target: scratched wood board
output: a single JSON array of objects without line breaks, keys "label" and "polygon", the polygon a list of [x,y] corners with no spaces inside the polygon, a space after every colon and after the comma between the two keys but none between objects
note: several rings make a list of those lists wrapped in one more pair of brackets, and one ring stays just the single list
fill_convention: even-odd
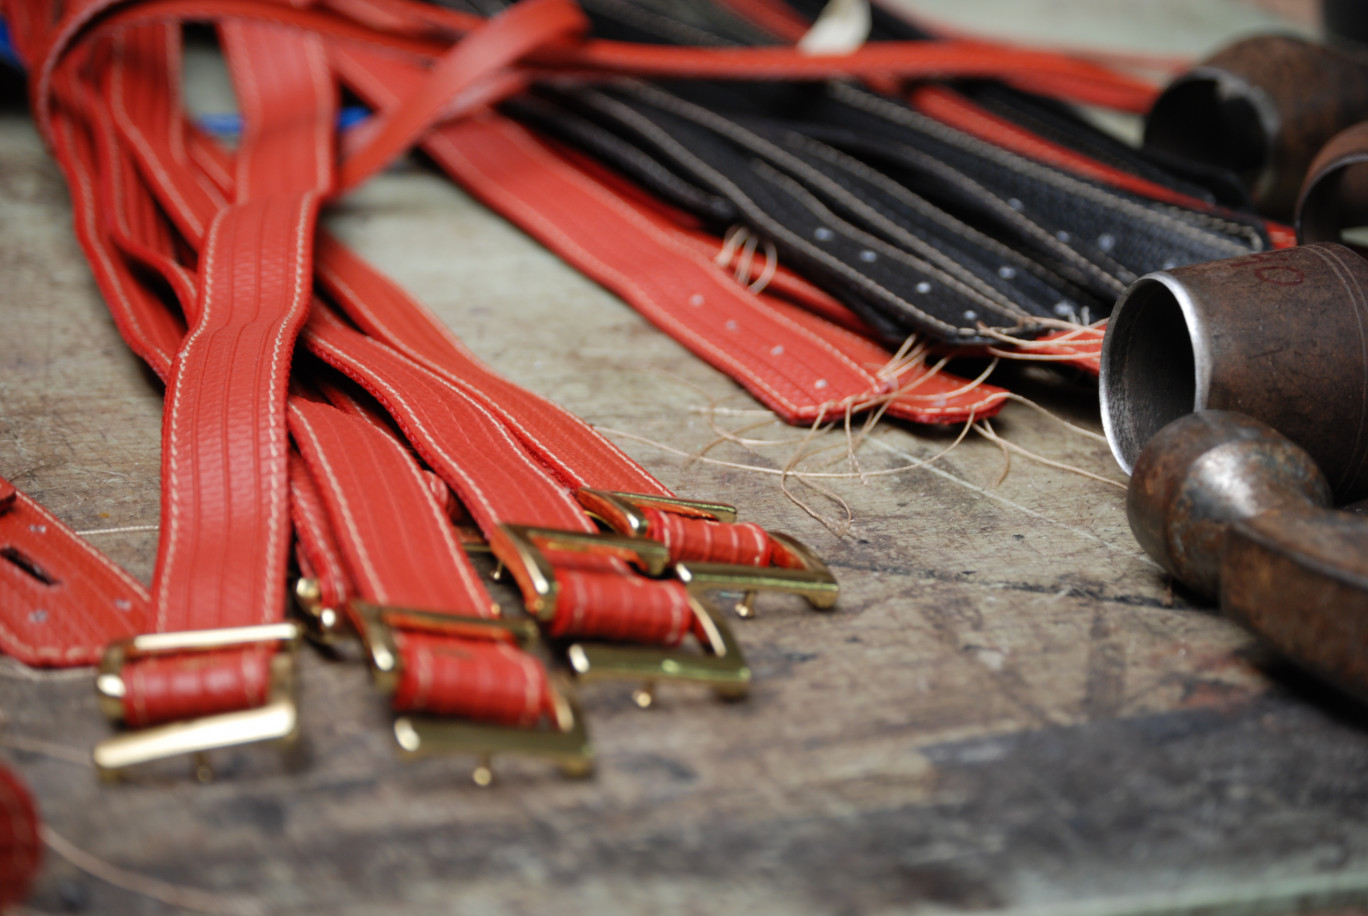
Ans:
[{"label": "scratched wood board", "polygon": [[[398,760],[385,710],[356,661],[304,654],[301,674],[302,744],[288,755],[257,749],[215,754],[216,782],[198,785],[181,762],[150,768],[118,786],[99,784],[86,758],[105,731],[85,671],[45,674],[0,664],[1,753],[34,789],[54,841],[29,912],[160,913],[196,908],[248,912],[757,912],[1276,913],[1368,905],[1368,736],[1364,714],[1269,659],[1240,631],[1167,582],[1129,536],[1119,476],[1104,445],[1022,405],[1010,405],[993,427],[1014,445],[1113,482],[1089,479],[1031,462],[973,434],[934,462],[958,434],[884,423],[850,457],[843,432],[816,436],[770,423],[754,402],[616,300],[433,174],[409,164],[382,176],[331,209],[328,224],[432,307],[493,366],[592,421],[678,493],[735,501],[745,518],[797,535],[824,554],[843,584],[839,609],[818,615],[796,600],[763,600],[759,618],[735,624],[758,680],[748,701],[726,704],[693,690],[663,688],[656,710],[637,710],[623,685],[595,685],[582,692],[599,754],[596,778],[572,782],[533,762],[499,759],[494,789],[475,788],[467,759]],[[138,576],[150,579],[158,518],[160,388],[120,342],[72,236],[65,185],[25,118],[15,82],[0,86],[0,470]],[[1010,383],[1060,417],[1096,433],[1095,387],[1078,378],[1019,368]],[[1160,7],[1172,18],[1187,6],[1107,3],[1115,35]],[[823,451],[803,462],[826,493],[778,473],[800,448]],[[1215,2],[1223,17],[1207,36],[1269,17]]]}]

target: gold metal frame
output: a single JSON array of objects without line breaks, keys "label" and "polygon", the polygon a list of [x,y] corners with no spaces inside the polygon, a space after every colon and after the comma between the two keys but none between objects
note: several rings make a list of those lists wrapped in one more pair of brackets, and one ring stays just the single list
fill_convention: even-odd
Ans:
[{"label": "gold metal frame", "polygon": [[690,590],[696,592],[717,591],[740,592],[744,595],[735,608],[737,614],[744,618],[754,617],[754,600],[759,591],[778,591],[802,596],[815,610],[832,610],[839,599],[839,585],[826,565],[816,554],[796,539],[778,532],[769,532],[770,536],[803,562],[803,568],[769,567],[754,567],[731,564],[700,562],[677,563],[674,571]]},{"label": "gold metal frame", "polygon": [[[486,786],[493,781],[492,758],[494,754],[512,754],[551,758],[570,776],[586,776],[593,771],[593,753],[583,715],[572,693],[552,677],[550,682],[556,721],[549,728],[518,728],[418,714],[399,715],[393,724],[396,742],[407,756],[435,754],[473,754],[480,760],[472,776],[477,785]],[[392,631],[395,626],[458,638],[509,642],[524,650],[534,649],[540,641],[540,631],[532,620],[461,616],[400,607],[378,605],[353,598],[349,606],[360,637],[366,649],[376,688],[391,696],[397,688],[403,665]]]},{"label": "gold metal frame", "polygon": [[403,715],[396,718],[394,728],[395,739],[406,756],[422,756],[432,754],[475,754],[480,761],[471,776],[477,785],[486,786],[493,780],[492,757],[496,754],[513,754],[545,758],[554,761],[568,777],[582,778],[592,775],[595,751],[589,739],[583,713],[569,685],[559,684],[555,678],[550,681],[556,718],[551,728],[534,729],[501,726],[420,715]]},{"label": "gold metal frame", "polygon": [[640,680],[643,685],[634,694],[635,701],[644,708],[653,704],[655,685],[661,681],[687,682],[706,685],[723,698],[740,699],[748,693],[752,674],[745,661],[742,649],[724,620],[710,611],[702,602],[690,595],[689,604],[703,630],[702,653],[671,649],[652,649],[596,643],[575,643],[567,649],[567,659],[579,678],[584,681],[611,679]]},{"label": "gold metal frame", "polygon": [[317,579],[302,577],[296,580],[292,593],[305,634],[311,641],[324,646],[333,646],[352,635],[350,627],[342,613],[338,609],[326,606],[322,602],[320,585]]},{"label": "gold metal frame", "polygon": [[127,660],[154,655],[221,650],[267,643],[284,643],[287,650],[271,658],[268,698],[263,706],[149,727],[116,735],[101,741],[92,752],[95,766],[102,775],[110,776],[135,765],[186,754],[200,755],[210,750],[269,741],[293,741],[298,735],[298,712],[294,694],[295,653],[302,635],[299,626],[292,621],[235,628],[148,634],[112,643],[105,651],[96,677],[96,691],[101,709],[112,722],[123,722],[123,701],[127,688],[121,673]]},{"label": "gold metal frame", "polygon": [[[761,591],[777,591],[801,595],[817,610],[833,609],[839,597],[839,586],[834,576],[816,553],[796,539],[778,532],[768,532],[769,536],[802,562],[802,568],[761,567],[705,562],[676,563],[675,573],[694,592],[721,591],[744,593],[734,610],[745,619],[753,616],[756,594]],[[649,525],[642,508],[655,508],[689,517],[732,523],[736,521],[736,509],[730,505],[622,492],[582,488],[575,493],[579,502],[591,516],[620,535],[642,538],[647,537]]]},{"label": "gold metal frame", "polygon": [[528,611],[542,620],[549,620],[553,614],[559,589],[553,568],[542,551],[547,550],[583,552],[609,556],[629,562],[651,577],[663,576],[669,566],[669,550],[661,543],[645,539],[610,533],[585,532],[507,524],[500,526],[499,532],[512,549],[517,561],[504,563],[522,589]]},{"label": "gold metal frame", "polygon": [[[689,604],[704,633],[701,653],[677,650],[587,643],[572,644],[567,650],[568,662],[581,680],[617,679],[640,680],[644,684],[633,695],[643,708],[653,704],[655,684],[660,681],[680,681],[706,684],[722,697],[739,698],[748,692],[751,675],[740,646],[723,620],[711,613],[696,596],[689,594]],[[527,583],[533,598],[528,601],[528,610],[546,622],[553,616],[558,589],[554,569],[542,549],[590,551],[631,561],[649,576],[659,576],[669,569],[668,547],[648,538],[606,533],[596,534],[507,525],[500,530],[515,551],[518,564],[509,568],[520,584]]]}]

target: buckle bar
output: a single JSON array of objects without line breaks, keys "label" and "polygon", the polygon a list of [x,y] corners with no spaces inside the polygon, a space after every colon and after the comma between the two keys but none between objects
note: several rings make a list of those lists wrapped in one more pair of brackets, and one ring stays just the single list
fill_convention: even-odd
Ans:
[{"label": "buckle bar", "polygon": [[594,749],[589,740],[582,711],[567,685],[558,685],[553,678],[550,683],[555,712],[553,728],[529,729],[470,722],[423,715],[403,715],[396,718],[394,725],[395,738],[404,753],[410,756],[459,753],[477,755],[479,763],[471,776],[477,785],[488,786],[493,780],[492,755],[508,753],[552,759],[568,777],[584,778],[593,772]]},{"label": "buckle bar", "polygon": [[366,650],[375,685],[385,695],[393,694],[397,687],[402,664],[393,635],[394,626],[458,638],[505,641],[524,649],[532,647],[539,640],[539,631],[531,620],[509,620],[497,617],[486,618],[448,614],[401,607],[377,605],[360,599],[352,599],[349,603],[359,636]]},{"label": "buckle bar", "polygon": [[653,705],[655,687],[658,681],[692,682],[710,686],[717,695],[727,699],[740,699],[748,693],[752,675],[739,644],[725,621],[691,595],[688,601],[704,632],[703,654],[677,650],[662,650],[592,643],[574,643],[567,649],[567,659],[580,680],[626,679],[643,681],[643,686],[634,692],[633,698],[642,709]]},{"label": "buckle bar", "polygon": [[769,536],[802,561],[802,568],[772,567],[753,567],[741,565],[703,562],[684,562],[675,565],[675,571],[680,580],[693,592],[713,591],[740,592],[744,595],[735,606],[736,613],[743,618],[753,618],[755,598],[759,591],[777,591],[803,596],[815,610],[829,610],[834,608],[839,596],[839,585],[826,565],[810,548],[793,538],[777,532],[770,532]]},{"label": "buckle bar", "polygon": [[[300,628],[292,622],[285,622],[242,627],[169,633],[145,634],[112,643],[105,651],[97,673],[96,690],[101,709],[112,722],[123,722],[123,700],[128,689],[121,673],[127,661],[142,657],[187,652],[203,652],[275,642],[285,643],[287,651],[271,658],[268,700],[263,706],[158,725],[109,737],[98,743],[92,754],[96,768],[104,777],[114,776],[128,767],[184,754],[202,755],[205,751],[274,740],[290,742],[298,736],[298,711],[294,696],[295,651],[300,639]],[[208,769],[201,759],[199,769],[202,775]]]}]

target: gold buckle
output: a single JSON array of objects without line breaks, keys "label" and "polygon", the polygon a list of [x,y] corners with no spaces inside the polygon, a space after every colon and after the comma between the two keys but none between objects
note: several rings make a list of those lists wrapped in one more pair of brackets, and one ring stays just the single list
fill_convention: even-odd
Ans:
[{"label": "gold buckle", "polygon": [[689,682],[707,685],[719,696],[728,699],[741,699],[748,693],[751,675],[740,646],[724,620],[691,595],[688,603],[704,631],[703,654],[677,650],[648,649],[598,643],[574,643],[567,649],[567,659],[580,680],[625,679],[643,681],[642,686],[633,692],[633,699],[641,708],[649,708],[654,702],[656,684],[661,681]]},{"label": "gold buckle", "polygon": [[[659,681],[683,681],[707,684],[722,697],[739,698],[747,693],[751,676],[740,647],[727,626],[691,594],[688,601],[704,632],[703,654],[590,643],[573,643],[567,650],[568,660],[580,679],[639,679],[645,684],[633,693],[637,703],[645,709],[654,702],[654,686]],[[591,552],[630,560],[649,576],[661,576],[669,566],[668,548],[654,540],[609,533],[588,533],[510,525],[503,525],[500,530],[514,550],[518,563],[509,568],[520,584],[530,584],[533,598],[527,602],[529,611],[545,621],[553,617],[558,589],[554,568],[541,550],[546,549]]]},{"label": "gold buckle", "polygon": [[96,678],[96,693],[103,713],[113,722],[123,722],[123,702],[127,688],[121,673],[127,661],[141,657],[188,652],[203,652],[275,642],[284,643],[288,650],[271,658],[268,698],[264,706],[158,725],[106,738],[94,747],[93,759],[98,771],[108,778],[131,766],[184,754],[196,754],[198,774],[202,780],[213,775],[203,755],[211,750],[275,740],[290,742],[298,735],[298,713],[294,693],[295,652],[300,638],[300,629],[295,623],[283,622],[233,628],[148,634],[114,642],[105,650]]},{"label": "gold buckle", "polygon": [[669,550],[658,542],[611,533],[587,532],[506,524],[499,527],[500,533],[513,550],[517,563],[504,563],[522,589],[528,611],[539,619],[548,620],[553,616],[559,589],[553,568],[542,550],[569,551],[609,556],[632,563],[648,576],[659,578],[669,567]]},{"label": "gold buckle", "polygon": [[[398,715],[394,723],[394,738],[407,756],[438,753],[475,755],[479,761],[472,776],[477,785],[487,786],[493,781],[492,756],[499,753],[551,758],[568,776],[583,777],[592,773],[594,750],[588,738],[584,717],[572,693],[553,678],[549,681],[555,712],[553,727],[533,729],[494,725],[419,714]],[[360,638],[365,646],[376,688],[388,696],[396,690],[403,665],[393,636],[393,626],[459,638],[510,642],[527,651],[539,642],[539,630],[532,621],[460,616],[398,607],[380,606],[354,598],[349,604]]]},{"label": "gold buckle", "polygon": [[589,740],[583,713],[568,685],[556,683],[559,679],[552,677],[550,683],[555,712],[554,728],[529,729],[483,724],[422,715],[402,715],[395,719],[394,733],[399,746],[408,755],[467,753],[476,755],[480,761],[472,775],[473,782],[486,787],[493,781],[492,758],[494,754],[515,754],[552,759],[569,777],[582,778],[592,774],[595,750]]},{"label": "gold buckle", "polygon": [[577,490],[575,496],[585,510],[594,518],[616,532],[633,537],[646,537],[650,524],[641,509],[654,508],[689,517],[734,524],[737,516],[736,508],[728,504],[597,489],[584,487]]},{"label": "gold buckle", "polygon": [[776,591],[802,596],[815,610],[829,610],[834,608],[839,597],[839,585],[826,565],[810,548],[793,538],[778,532],[768,532],[770,538],[778,542],[803,563],[802,568],[771,567],[752,567],[743,565],[703,562],[676,563],[675,572],[691,591],[700,592],[709,591],[742,592],[742,598],[733,608],[741,618],[753,618],[756,595],[761,591]]},{"label": "gold buckle", "polygon": [[[675,570],[680,579],[694,592],[717,591],[740,592],[744,595],[735,607],[736,614],[744,618],[753,617],[756,594],[761,591],[776,591],[800,595],[816,610],[833,609],[839,596],[839,586],[833,574],[815,552],[794,538],[778,532],[766,532],[803,563],[801,568],[762,567],[706,562],[677,563]],[[726,504],[584,488],[575,492],[579,502],[591,516],[619,534],[634,537],[646,537],[650,525],[641,509],[654,508],[686,516],[727,523],[736,522],[736,509]]]}]

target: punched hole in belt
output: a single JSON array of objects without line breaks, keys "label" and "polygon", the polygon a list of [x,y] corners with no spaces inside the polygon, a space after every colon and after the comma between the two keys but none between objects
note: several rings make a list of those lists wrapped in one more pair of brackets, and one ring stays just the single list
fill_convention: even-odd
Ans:
[{"label": "punched hole in belt", "polygon": [[0,557],[14,566],[33,579],[45,586],[51,587],[59,584],[59,580],[48,573],[33,559],[17,548],[11,546],[0,548]]}]

